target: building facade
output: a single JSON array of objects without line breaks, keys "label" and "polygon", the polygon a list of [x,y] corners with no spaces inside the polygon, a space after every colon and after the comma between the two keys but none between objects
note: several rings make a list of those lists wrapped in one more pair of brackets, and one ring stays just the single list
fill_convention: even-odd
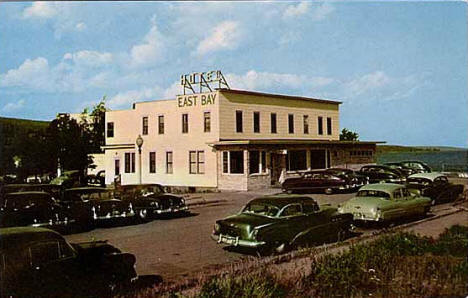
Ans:
[{"label": "building facade", "polygon": [[[122,184],[157,183],[169,186],[197,188],[214,188],[222,190],[246,190],[269,187],[280,183],[281,179],[305,170],[342,166],[350,167],[374,162],[376,142],[349,142],[339,141],[339,102],[319,99],[226,89],[219,89],[213,92],[178,96],[174,99],[134,103],[132,110],[106,111],[106,144],[103,148],[105,152],[106,183],[111,184],[117,176]],[[142,144],[139,149],[136,139],[141,136]]]}]

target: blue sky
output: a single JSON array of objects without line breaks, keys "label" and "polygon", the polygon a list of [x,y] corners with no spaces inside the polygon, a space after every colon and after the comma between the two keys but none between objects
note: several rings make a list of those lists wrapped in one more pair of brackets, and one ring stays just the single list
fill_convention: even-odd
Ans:
[{"label": "blue sky", "polygon": [[343,101],[341,108],[341,126],[357,131],[363,140],[384,140],[391,144],[468,146],[467,53],[467,2],[176,2],[88,2],[24,2],[20,3],[0,3],[0,116],[50,120],[59,112],[78,112],[107,96],[107,104],[113,109],[128,109],[134,101],[170,98],[181,92],[178,82],[181,74],[218,69],[222,70],[232,88],[323,98]]}]

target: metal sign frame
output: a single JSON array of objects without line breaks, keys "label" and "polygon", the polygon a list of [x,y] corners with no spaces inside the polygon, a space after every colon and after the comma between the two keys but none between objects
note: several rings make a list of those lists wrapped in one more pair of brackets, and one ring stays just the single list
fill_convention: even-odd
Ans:
[{"label": "metal sign frame", "polygon": [[203,93],[204,89],[208,89],[209,93],[213,91],[212,85],[209,84],[218,82],[218,88],[214,88],[217,89],[225,88],[230,89],[230,88],[225,78],[220,70],[205,72],[197,73],[193,73],[189,74],[181,75],[181,80],[180,82],[183,88],[183,93],[185,96],[187,91],[191,91],[191,94],[195,94],[197,93],[195,89],[198,84],[199,87],[199,93]]}]

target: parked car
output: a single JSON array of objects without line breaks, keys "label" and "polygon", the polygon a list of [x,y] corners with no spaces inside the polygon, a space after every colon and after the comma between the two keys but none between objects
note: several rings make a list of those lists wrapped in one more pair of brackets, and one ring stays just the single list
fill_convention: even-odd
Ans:
[{"label": "parked car", "polygon": [[90,215],[95,222],[99,222],[122,219],[120,220],[130,219],[135,216],[134,210],[131,202],[125,202],[114,197],[113,192],[105,188],[95,187],[79,187],[65,190],[62,200],[60,201],[62,205],[73,210],[80,210]]},{"label": "parked car", "polygon": [[30,191],[41,191],[46,192],[52,195],[54,199],[55,198],[58,199],[61,197],[62,193],[62,188],[60,185],[46,184],[7,184],[0,187],[0,200],[5,195],[10,193]]},{"label": "parked car", "polygon": [[414,173],[428,173],[432,172],[432,170],[426,163],[419,161],[409,160],[411,161],[401,161],[400,164],[402,164],[404,166],[411,168],[416,172]]},{"label": "parked car", "polygon": [[416,171],[412,168],[404,165],[399,162],[388,162],[383,164],[386,166],[389,166],[390,168],[399,170],[405,177],[407,177],[412,174],[416,173]]},{"label": "parked car", "polygon": [[120,186],[117,191],[117,196],[126,201],[131,202],[135,212],[141,220],[147,220],[154,217],[181,215],[187,214],[190,212],[183,198],[174,194],[166,193],[163,187],[159,184],[143,184],[141,185],[128,185]]},{"label": "parked car", "polygon": [[369,184],[369,178],[365,175],[363,175],[358,172],[354,171],[350,169],[342,168],[330,168],[325,171],[339,177],[343,177],[349,180],[351,185],[351,188],[358,188],[366,184]]},{"label": "parked car", "polygon": [[341,175],[337,173],[325,170],[316,170],[302,173],[300,177],[287,178],[282,184],[282,190],[285,192],[292,192],[315,191],[323,191],[328,194],[341,190],[350,190],[356,186],[356,181],[349,177],[345,175]]},{"label": "parked car", "polygon": [[405,179],[404,174],[398,170],[384,165],[367,165],[362,167],[358,172],[360,174],[369,177],[369,183],[378,183],[382,182],[395,183],[404,183]]},{"label": "parked car", "polygon": [[36,192],[31,191],[27,192],[18,192],[6,194],[0,209],[0,227],[26,226],[41,227],[46,227],[63,230],[78,220],[66,209],[65,209],[55,201],[51,195],[44,192]]},{"label": "parked car", "polygon": [[338,212],[345,214],[351,213],[355,221],[374,222],[387,222],[396,220],[402,218],[424,215],[430,210],[431,203],[431,199],[417,195],[411,194],[405,186],[400,184],[384,183],[372,184],[364,186],[357,192],[356,196],[345,202],[339,205]]},{"label": "parked car", "polygon": [[0,297],[100,297],[112,294],[112,290],[127,286],[137,275],[134,267],[136,259],[134,255],[127,253],[123,253],[117,248],[104,241],[96,241],[83,243],[69,244],[59,233],[42,228],[16,227],[0,229]]},{"label": "parked car", "polygon": [[306,196],[281,194],[279,195],[266,196],[254,199],[247,203],[238,214],[216,221],[211,238],[221,244],[253,248],[260,251],[271,251],[281,253],[292,247],[313,243],[322,243],[334,239],[342,240],[351,228],[352,214],[337,214],[337,209],[330,206],[319,206],[313,198]]},{"label": "parked car", "polygon": [[432,198],[432,204],[455,201],[464,191],[464,186],[459,184],[453,184],[449,182],[447,176],[441,173],[435,172],[429,173],[420,173],[414,174],[408,177],[406,183],[408,189],[417,191],[424,196]]},{"label": "parked car", "polygon": [[91,186],[96,186],[105,187],[105,171],[103,170],[101,170],[94,175],[94,174],[88,175],[85,177],[86,183],[86,185]]}]

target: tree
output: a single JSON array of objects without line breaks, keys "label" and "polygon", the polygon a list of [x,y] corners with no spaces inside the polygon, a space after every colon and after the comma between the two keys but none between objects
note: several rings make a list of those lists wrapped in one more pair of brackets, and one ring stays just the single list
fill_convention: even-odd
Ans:
[{"label": "tree", "polygon": [[343,128],[340,135],[340,140],[345,141],[358,141],[359,139],[359,134],[355,132],[349,130],[345,128]]},{"label": "tree", "polygon": [[101,148],[105,143],[105,112],[109,109],[105,107],[106,96],[103,96],[99,103],[93,106],[91,113],[89,113],[89,109],[85,108],[82,113],[82,117],[81,121],[84,131],[87,135],[91,146],[90,153],[97,153],[101,152]]}]

